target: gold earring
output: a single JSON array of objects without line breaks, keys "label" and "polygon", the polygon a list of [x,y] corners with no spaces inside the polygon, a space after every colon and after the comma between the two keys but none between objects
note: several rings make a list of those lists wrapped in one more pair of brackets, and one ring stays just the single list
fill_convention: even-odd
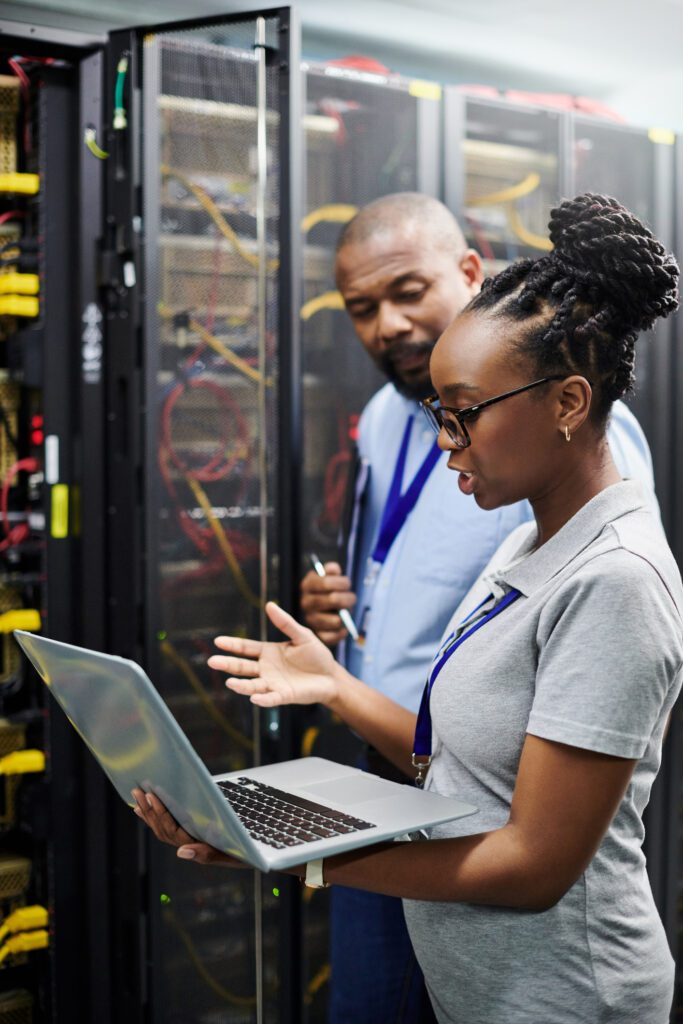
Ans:
[{"label": "gold earring", "polygon": [[566,442],[570,442],[571,438],[571,437],[568,426],[565,426],[564,430]]}]

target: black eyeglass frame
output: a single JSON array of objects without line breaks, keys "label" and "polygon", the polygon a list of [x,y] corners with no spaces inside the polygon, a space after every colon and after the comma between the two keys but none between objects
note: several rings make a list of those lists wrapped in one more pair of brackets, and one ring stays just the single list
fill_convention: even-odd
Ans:
[{"label": "black eyeglass frame", "polygon": [[[471,445],[471,439],[466,427],[465,420],[479,413],[483,409],[518,394],[522,393],[547,382],[566,379],[566,374],[547,376],[464,409],[456,409],[452,407],[444,406],[435,407],[434,403],[439,402],[438,395],[432,395],[420,403],[430,424],[437,434],[444,428],[449,437],[459,449],[465,449]],[[449,412],[455,417],[463,436],[454,436],[447,422],[440,413]]]}]

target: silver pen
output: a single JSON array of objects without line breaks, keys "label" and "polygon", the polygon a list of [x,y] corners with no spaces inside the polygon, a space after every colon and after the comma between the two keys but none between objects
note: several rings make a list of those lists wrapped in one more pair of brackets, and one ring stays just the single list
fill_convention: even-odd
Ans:
[{"label": "silver pen", "polygon": [[[360,639],[358,630],[352,617],[348,610],[343,608],[338,610],[339,615],[342,623],[353,640],[357,642]],[[320,578],[325,578],[327,575],[324,566],[318,557],[314,552],[309,552],[309,559],[314,570]]]}]

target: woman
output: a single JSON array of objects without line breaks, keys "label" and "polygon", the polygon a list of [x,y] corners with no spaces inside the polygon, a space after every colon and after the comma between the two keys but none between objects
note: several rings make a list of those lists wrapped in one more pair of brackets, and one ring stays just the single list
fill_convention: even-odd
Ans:
[{"label": "woman", "polygon": [[[415,750],[428,770],[426,786],[476,804],[479,814],[431,829],[430,842],[384,844],[327,859],[315,869],[329,882],[404,897],[408,925],[439,1021],[472,1024],[563,1024],[567,1022],[665,1024],[672,1000],[672,962],[648,884],[642,852],[642,815],[659,763],[665,725],[681,684],[683,587],[673,557],[637,486],[618,477],[604,436],[610,405],[632,385],[636,335],[676,308],[678,267],[647,229],[613,199],[589,194],[563,203],[551,214],[550,235],[555,250],[537,261],[521,260],[490,281],[438,341],[430,365],[437,396],[425,403],[462,490],[488,509],[528,498],[537,521],[511,534],[453,618],[449,637],[435,659],[415,734],[415,717],[346,673],[313,634],[271,603],[267,614],[290,641],[278,645],[222,636],[210,665],[228,673],[227,685],[262,707],[321,701],[407,773]],[[156,798],[136,791],[138,814],[184,858],[216,863],[230,859],[182,833]]]}]

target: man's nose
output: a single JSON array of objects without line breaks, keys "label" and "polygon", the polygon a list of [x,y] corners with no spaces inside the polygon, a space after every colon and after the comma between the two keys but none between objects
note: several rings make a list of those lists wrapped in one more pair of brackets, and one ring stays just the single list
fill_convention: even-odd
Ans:
[{"label": "man's nose", "polygon": [[412,322],[399,307],[392,303],[386,302],[379,305],[377,324],[377,340],[384,342],[390,342],[411,332],[413,328]]}]

